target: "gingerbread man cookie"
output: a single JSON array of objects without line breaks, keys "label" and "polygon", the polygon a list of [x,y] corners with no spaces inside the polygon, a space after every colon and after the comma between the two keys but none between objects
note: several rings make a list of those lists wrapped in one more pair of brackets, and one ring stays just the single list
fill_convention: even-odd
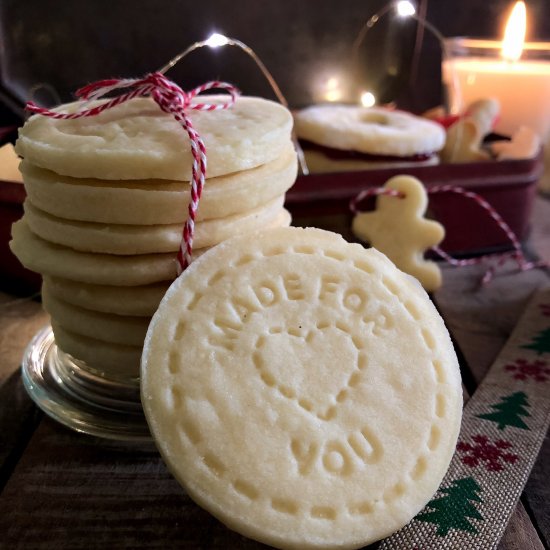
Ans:
[{"label": "gingerbread man cookie", "polygon": [[483,135],[478,123],[475,119],[465,118],[459,120],[447,129],[447,138],[443,149],[440,154],[442,161],[450,163],[475,162],[490,160],[490,155],[481,149],[481,144],[483,139]]},{"label": "gingerbread man cookie", "polygon": [[490,154],[482,148],[484,137],[491,132],[494,122],[498,116],[500,109],[500,103],[495,99],[488,98],[476,101],[470,104],[466,110],[465,116],[450,126],[447,130],[446,144],[441,152],[441,159],[445,162],[455,163],[466,162],[477,162],[490,160]]},{"label": "gingerbread man cookie", "polygon": [[496,156],[498,160],[515,159],[521,159],[534,158],[540,150],[541,145],[541,141],[538,135],[529,127],[522,126],[513,134],[510,141],[500,141],[494,142],[491,146],[492,151]]},{"label": "gingerbread man cookie", "polygon": [[355,235],[361,239],[367,241],[375,248],[387,255],[399,269],[417,278],[427,291],[433,291],[440,287],[442,282],[441,272],[435,262],[425,260],[423,254],[425,250],[440,243],[444,237],[444,229],[439,223],[424,219],[428,201],[426,192],[421,182],[412,176],[395,176],[386,182],[385,188],[399,191],[404,196],[400,197],[385,195],[378,196],[375,211],[356,214],[351,227]]},{"label": "gingerbread man cookie", "polygon": [[487,98],[472,102],[468,107],[466,111],[466,118],[475,121],[478,125],[479,130],[482,137],[488,134],[492,131],[493,126],[499,115],[500,109],[500,104],[498,100],[494,98]]}]

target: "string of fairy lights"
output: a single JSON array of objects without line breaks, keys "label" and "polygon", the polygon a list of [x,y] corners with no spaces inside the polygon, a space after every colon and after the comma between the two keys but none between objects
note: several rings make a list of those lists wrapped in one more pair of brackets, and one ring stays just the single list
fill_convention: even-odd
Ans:
[{"label": "string of fairy lights", "polygon": [[[284,106],[288,107],[288,103],[273,76],[253,49],[238,39],[228,37],[218,32],[213,32],[207,39],[193,43],[183,51],[177,55],[161,68],[159,72],[164,73],[186,57],[195,50],[205,47],[216,49],[226,46],[234,46],[239,48],[251,57],[266,78],[277,98]],[[425,20],[417,15],[415,6],[410,0],[399,0],[388,4],[368,20],[360,31],[352,46],[352,55],[356,55],[359,47],[363,41],[368,31],[387,14],[393,14],[401,18],[412,18],[418,21],[434,33],[443,46],[445,40],[438,31]],[[341,85],[340,79],[336,76],[329,76],[324,83],[323,97],[324,101],[333,102],[338,101],[342,98]],[[361,90],[358,100],[364,107],[372,107],[378,102],[374,90]]]}]

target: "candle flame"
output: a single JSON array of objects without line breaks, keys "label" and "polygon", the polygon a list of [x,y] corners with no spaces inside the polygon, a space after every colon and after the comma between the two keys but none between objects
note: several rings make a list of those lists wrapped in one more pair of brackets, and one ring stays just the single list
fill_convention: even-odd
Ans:
[{"label": "candle flame", "polygon": [[526,32],[526,7],[524,1],[517,1],[513,8],[507,23],[502,44],[502,56],[505,60],[512,61],[517,61],[522,55]]}]

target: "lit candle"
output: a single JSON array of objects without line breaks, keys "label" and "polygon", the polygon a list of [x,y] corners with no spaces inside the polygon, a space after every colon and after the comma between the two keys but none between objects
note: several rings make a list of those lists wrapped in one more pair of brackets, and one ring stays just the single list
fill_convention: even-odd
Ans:
[{"label": "lit candle", "polygon": [[511,135],[523,124],[535,130],[545,142],[550,136],[550,43],[524,43],[526,31],[526,11],[524,2],[517,2],[507,23],[503,41],[478,40],[458,38],[449,39],[446,44],[450,58],[443,62],[443,77],[448,87],[452,113],[462,112],[469,103],[482,98],[497,98],[501,104],[501,112],[495,130],[506,135]]}]

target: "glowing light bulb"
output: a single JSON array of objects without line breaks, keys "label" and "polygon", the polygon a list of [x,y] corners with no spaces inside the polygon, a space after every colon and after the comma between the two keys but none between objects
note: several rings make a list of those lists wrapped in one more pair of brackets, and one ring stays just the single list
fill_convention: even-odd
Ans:
[{"label": "glowing light bulb", "polygon": [[374,94],[368,91],[366,91],[361,94],[360,99],[361,105],[364,107],[371,107],[375,105],[376,101]]},{"label": "glowing light bulb", "polygon": [[229,43],[229,39],[225,36],[221,34],[217,33],[213,33],[204,43],[205,45],[210,47],[213,48],[217,48],[228,44]]},{"label": "glowing light bulb", "polygon": [[413,3],[408,0],[401,0],[396,3],[396,10],[398,15],[402,17],[409,17],[415,15],[416,9]]},{"label": "glowing light bulb", "polygon": [[508,20],[505,31],[502,46],[502,57],[509,61],[517,61],[522,55],[526,32],[526,7],[524,1],[517,1]]},{"label": "glowing light bulb", "polygon": [[325,87],[325,100],[331,102],[339,101],[342,97],[342,93],[341,84],[338,78],[334,77],[330,77],[326,82]]}]

